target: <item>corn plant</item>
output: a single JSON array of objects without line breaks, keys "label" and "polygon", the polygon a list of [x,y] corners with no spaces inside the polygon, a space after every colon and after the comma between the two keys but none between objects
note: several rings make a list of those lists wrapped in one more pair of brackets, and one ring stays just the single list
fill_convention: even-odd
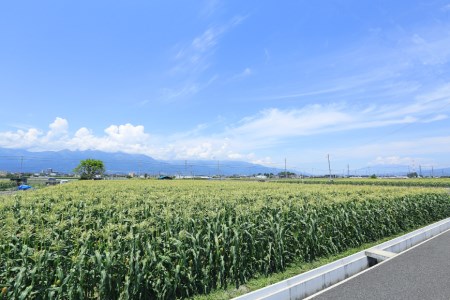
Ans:
[{"label": "corn plant", "polygon": [[450,195],[445,189],[334,185],[308,185],[280,183],[196,181],[100,182],[96,181],[51,187],[31,192],[0,197],[0,299],[181,299],[231,286],[238,287],[252,278],[282,271],[294,261],[311,261],[321,257],[336,254],[350,248],[439,220],[450,216]]}]

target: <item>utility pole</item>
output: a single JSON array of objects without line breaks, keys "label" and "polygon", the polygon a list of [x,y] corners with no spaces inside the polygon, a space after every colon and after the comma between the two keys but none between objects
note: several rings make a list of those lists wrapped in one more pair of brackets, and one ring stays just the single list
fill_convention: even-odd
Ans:
[{"label": "utility pole", "polygon": [[185,167],[184,178],[186,176],[187,172],[187,160],[185,160]]},{"label": "utility pole", "polygon": [[287,170],[286,157],[284,163],[285,161],[285,172],[284,173],[286,179],[287,177]]},{"label": "utility pole", "polygon": [[23,156],[21,156],[21,160],[20,171],[20,176],[22,176],[23,170]]},{"label": "utility pole", "polygon": [[350,177],[349,168],[349,163],[347,166],[347,177],[349,178]]},{"label": "utility pole", "polygon": [[419,174],[421,178],[422,176],[422,172],[421,165],[419,165]]},{"label": "utility pole", "polygon": [[218,159],[217,163],[218,175],[219,179],[221,179],[220,170],[220,162]]},{"label": "utility pole", "polygon": [[434,168],[432,165],[431,170],[431,177],[434,178]]},{"label": "utility pole", "polygon": [[330,157],[328,153],[327,157],[328,161],[329,175],[329,179],[331,182],[331,172]]}]

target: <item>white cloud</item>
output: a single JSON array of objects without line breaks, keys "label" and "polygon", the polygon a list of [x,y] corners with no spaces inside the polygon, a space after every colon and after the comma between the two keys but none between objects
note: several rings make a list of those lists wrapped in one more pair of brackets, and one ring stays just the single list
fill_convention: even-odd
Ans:
[{"label": "white cloud", "polygon": [[237,124],[228,128],[227,135],[243,137],[248,140],[258,140],[265,141],[269,144],[279,139],[342,131],[370,128],[386,127],[391,125],[433,122],[443,120],[447,118],[445,111],[450,111],[450,90],[449,85],[419,96],[413,101],[407,104],[401,103],[371,105],[354,107],[347,104],[309,105],[299,109],[287,109],[283,110],[275,108],[264,110],[257,114],[243,119]]},{"label": "white cloud", "polygon": [[[429,89],[446,82],[446,69],[450,60],[450,27],[442,22],[433,25],[413,30],[384,30],[382,35],[374,34],[369,35],[366,39],[350,44],[341,51],[337,50],[325,55],[320,55],[304,61],[296,62],[295,67],[300,65],[305,75],[299,75],[286,79],[286,83],[275,85],[252,97],[252,101],[267,101],[280,99],[286,102],[290,100],[305,100],[321,98],[317,101],[342,101],[367,102],[371,101],[378,103],[385,101],[400,102],[405,102],[424,90]],[[292,68],[292,62],[288,62],[279,67],[288,70]]]},{"label": "white cloud", "polygon": [[143,100],[136,103],[135,105],[141,107],[146,106],[149,102],[150,104],[150,100],[146,99],[148,100]]},{"label": "white cloud", "polygon": [[188,82],[181,86],[182,87],[170,88],[165,88],[161,90],[161,93],[163,98],[165,102],[170,102],[175,99],[190,96],[195,94],[204,89],[205,89],[215,81],[218,77],[219,76],[215,75],[211,77],[210,77],[208,81],[203,83]]},{"label": "white cloud", "polygon": [[[417,61],[425,65],[441,65],[447,63],[450,59],[450,50],[449,48],[450,38],[448,35],[448,28],[443,31],[447,34],[445,36],[441,36],[442,32],[425,32],[421,35],[415,33],[412,38],[412,43],[411,47],[405,49],[404,54],[411,61]],[[427,39],[426,39],[422,36],[427,36]]]},{"label": "white cloud", "polygon": [[68,131],[68,124],[67,120],[63,119],[64,118],[57,117],[54,122],[49,125],[50,130],[47,133],[46,138],[49,140],[53,139],[57,139],[67,135]]},{"label": "white cloud", "polygon": [[416,162],[418,162],[418,159],[413,158],[409,157],[389,156],[386,157],[378,156],[375,160],[370,163],[370,165],[410,165]]},{"label": "white cloud", "polygon": [[222,5],[222,2],[219,0],[205,0],[204,3],[203,9],[201,11],[201,15],[206,16],[204,17],[209,17],[215,13]]},{"label": "white cloud", "polygon": [[235,80],[241,79],[252,75],[253,74],[253,70],[250,68],[248,67],[244,69],[244,70],[237,74],[233,76],[229,79],[230,81]]},{"label": "white cloud", "polygon": [[91,150],[98,149],[98,151],[101,147],[99,139],[94,136],[92,132],[88,129],[84,127],[83,127],[78,130],[75,133],[73,138],[68,141],[67,144],[68,149],[73,150],[78,150],[83,151],[93,149]]},{"label": "white cloud", "polygon": [[197,37],[193,40],[191,45],[193,50],[196,52],[204,53],[216,45],[218,41],[219,36],[224,32],[224,28],[220,27],[211,27],[206,30],[203,34]]},{"label": "white cloud", "polygon": [[439,121],[443,120],[448,119],[448,115],[442,114],[438,114],[438,115],[431,117],[432,118],[422,120],[422,123],[429,123],[437,121]]},{"label": "white cloud", "polygon": [[195,94],[199,91],[199,88],[197,84],[193,83],[189,83],[179,88],[166,88],[162,89],[162,94],[164,99],[169,100],[171,100],[175,98],[183,97]]},{"label": "white cloud", "polygon": [[239,160],[244,158],[244,155],[237,153],[231,153],[227,155],[228,158],[232,160]]},{"label": "white cloud", "polygon": [[392,162],[397,157],[416,157],[428,155],[446,154],[450,152],[450,136],[436,136],[434,137],[420,138],[412,140],[401,140],[393,142],[373,143],[365,145],[346,148],[335,149],[334,154],[340,157],[355,159],[359,158],[376,157],[381,157],[385,159],[391,157]]},{"label": "white cloud", "polygon": [[39,139],[42,135],[42,132],[35,128],[31,128],[26,131],[20,129],[15,132],[9,132],[11,131],[4,132],[0,132],[0,147],[13,148],[29,148],[33,146]]},{"label": "white cloud", "polygon": [[149,135],[144,132],[144,126],[140,125],[134,126],[130,123],[123,125],[116,126],[118,125],[112,125],[105,129],[105,133],[107,134],[109,140],[114,141],[121,144],[144,144],[149,140]]},{"label": "white cloud", "polygon": [[252,70],[249,68],[245,68],[241,74],[241,76],[248,76],[252,74]]},{"label": "white cloud", "polygon": [[248,160],[249,158],[249,161],[255,164],[259,164],[269,166],[277,167],[281,167],[281,165],[278,165],[273,162],[272,158],[267,156],[262,158],[256,158],[256,157],[254,153],[250,153],[247,157]]},{"label": "white cloud", "polygon": [[14,132],[9,131],[5,132],[0,132],[0,147],[11,148],[23,148],[34,151],[71,149],[69,150],[98,150],[110,152],[120,151],[132,153],[144,153],[147,149],[150,138],[149,134],[145,133],[144,127],[140,125],[134,127],[132,124],[118,125],[112,125],[105,129],[105,135],[100,137],[96,136],[87,128],[83,127],[77,130],[73,136],[70,136],[68,132],[68,121],[62,118],[57,117],[54,122],[49,125],[49,131],[44,133],[34,127],[26,131],[22,130],[18,130]]},{"label": "white cloud", "polygon": [[[239,159],[251,161],[261,161],[261,157],[251,153],[268,153],[284,143],[297,142],[300,137],[371,128],[378,128],[398,124],[428,123],[441,121],[447,119],[450,112],[450,85],[445,85],[427,93],[419,95],[408,104],[400,103],[376,104],[352,106],[346,103],[314,104],[296,108],[287,109],[271,108],[260,111],[224,128],[213,130],[219,126],[223,126],[223,120],[217,124],[202,124],[191,130],[187,129],[179,133],[163,136],[149,134],[142,125],[124,124],[110,124],[100,136],[84,126],[70,134],[68,120],[58,117],[50,124],[47,133],[36,128],[0,132],[0,147],[11,148],[25,148],[33,151],[69,149],[74,150],[99,150],[109,152],[118,151],[145,154],[160,159]],[[420,154],[450,152],[450,137],[436,137],[412,142],[407,141],[380,145],[374,144],[346,149],[337,149],[335,154],[348,157],[392,157],[397,156],[408,157]],[[308,147],[314,150],[314,144]]]},{"label": "white cloud", "polygon": [[266,110],[255,116],[243,119],[239,125],[231,129],[230,132],[236,135],[269,138],[273,137],[278,138],[293,136],[309,135],[329,130],[334,131],[333,126],[351,123],[354,119],[351,114],[345,112],[344,109],[334,106],[312,105],[302,109],[280,110],[275,108]]},{"label": "white cloud", "polygon": [[419,103],[423,103],[424,104],[432,102],[441,101],[445,101],[445,103],[450,103],[450,83],[447,83],[437,88],[432,91],[418,96],[417,98]]},{"label": "white cloud", "polygon": [[391,165],[406,166],[410,166],[414,168],[418,171],[421,167],[423,168],[427,168],[438,165],[435,161],[431,160],[428,158],[424,158],[416,156],[408,156],[404,157],[396,156],[377,156],[376,159],[370,162],[368,166],[383,165]]},{"label": "white cloud", "polygon": [[178,50],[174,58],[175,58],[176,64],[171,73],[176,74],[180,73],[197,74],[204,71],[209,68],[210,64],[208,58],[212,55],[222,36],[230,30],[241,23],[246,17],[236,16],[226,24],[218,26],[212,26],[208,28],[201,34],[193,39],[189,44],[182,47]]},{"label": "white cloud", "polygon": [[[174,77],[181,77],[174,86],[161,88],[163,100],[170,100],[187,96],[193,95],[204,89],[214,82],[218,75],[208,76],[210,77],[201,76],[213,65],[212,57],[219,44],[221,37],[233,28],[239,25],[246,17],[236,16],[227,23],[222,25],[209,26],[202,34],[195,37],[188,43],[182,46],[178,45],[174,59],[174,66],[170,69],[169,74]],[[180,80],[183,83],[179,84]]]}]

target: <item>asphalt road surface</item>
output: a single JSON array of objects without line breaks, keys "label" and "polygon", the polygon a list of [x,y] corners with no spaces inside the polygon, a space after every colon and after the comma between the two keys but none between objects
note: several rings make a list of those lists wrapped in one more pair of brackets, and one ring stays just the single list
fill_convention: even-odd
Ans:
[{"label": "asphalt road surface", "polygon": [[18,192],[16,191],[0,191],[0,195],[7,195],[12,194]]},{"label": "asphalt road surface", "polygon": [[441,299],[450,300],[450,231],[447,231],[442,234],[418,246],[383,263],[372,268],[367,271],[320,294],[313,298],[314,300],[343,299],[349,300],[358,299],[370,300],[371,299],[393,299],[397,300],[426,299]]}]

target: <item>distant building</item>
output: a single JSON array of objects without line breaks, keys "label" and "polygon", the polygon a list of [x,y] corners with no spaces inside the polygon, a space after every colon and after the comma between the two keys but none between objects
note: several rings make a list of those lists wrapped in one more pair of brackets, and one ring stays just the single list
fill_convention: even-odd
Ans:
[{"label": "distant building", "polygon": [[55,185],[60,183],[58,182],[60,181],[56,180],[56,178],[48,178],[46,182],[46,185]]}]

